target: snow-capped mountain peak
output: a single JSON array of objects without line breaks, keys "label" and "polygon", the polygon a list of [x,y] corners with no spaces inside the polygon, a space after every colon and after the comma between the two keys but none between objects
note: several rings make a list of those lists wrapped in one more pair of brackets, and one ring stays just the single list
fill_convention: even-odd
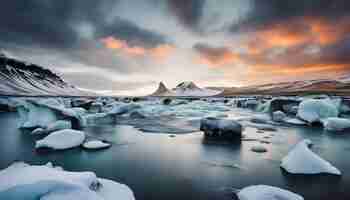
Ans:
[{"label": "snow-capped mountain peak", "polygon": [[212,96],[217,95],[223,91],[218,90],[214,90],[205,88],[201,88],[197,86],[194,82],[188,81],[185,82],[182,82],[176,86],[176,87],[171,90],[167,89],[164,84],[165,83],[160,82],[158,89],[151,95],[154,96]]}]

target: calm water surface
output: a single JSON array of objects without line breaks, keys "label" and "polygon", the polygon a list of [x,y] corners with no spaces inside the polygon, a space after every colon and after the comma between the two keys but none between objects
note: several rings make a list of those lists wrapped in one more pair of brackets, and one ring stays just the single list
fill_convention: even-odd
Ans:
[{"label": "calm water surface", "polygon": [[[271,144],[263,144],[268,148],[268,152],[263,154],[251,152],[250,148],[260,142],[255,141],[244,141],[240,144],[227,144],[221,142],[205,141],[201,132],[195,133],[178,135],[171,137],[167,134],[161,134],[143,133],[130,126],[105,125],[101,126],[88,127],[84,130],[92,137],[102,138],[112,142],[113,146],[109,149],[97,151],[88,151],[78,148],[64,151],[48,152],[36,152],[34,148],[35,140],[41,138],[20,131],[17,127],[18,117],[16,113],[0,113],[0,124],[1,128],[0,137],[0,169],[5,168],[15,160],[19,160],[34,164],[44,164],[49,161],[67,170],[78,171],[94,171],[99,177],[103,177],[127,184],[133,190],[137,200],[159,200],[200,199],[206,200],[221,199],[219,200],[234,199],[231,189],[257,184],[266,184],[287,189],[302,195],[308,200],[350,199],[350,155],[350,135],[328,133],[319,128],[282,127],[276,132],[256,133],[256,129],[247,128],[244,134],[253,137],[261,137],[270,136]],[[286,174],[279,167],[280,161],[287,153],[290,148],[303,138],[310,138],[314,143],[313,150],[325,159],[329,161],[343,173],[342,177],[330,176],[295,176]]]}]

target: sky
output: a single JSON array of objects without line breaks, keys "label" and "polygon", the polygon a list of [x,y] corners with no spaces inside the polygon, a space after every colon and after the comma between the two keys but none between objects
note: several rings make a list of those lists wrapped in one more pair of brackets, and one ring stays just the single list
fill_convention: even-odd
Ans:
[{"label": "sky", "polygon": [[74,0],[3,0],[0,15],[0,50],[11,56],[46,67],[60,75],[68,82],[82,89],[108,95],[142,95],[149,94],[157,88],[158,82],[163,81],[170,89],[183,81],[193,81],[200,86],[214,86],[233,87],[286,81],[341,77],[350,75],[350,0],[191,0],[100,0],[96,1]]}]

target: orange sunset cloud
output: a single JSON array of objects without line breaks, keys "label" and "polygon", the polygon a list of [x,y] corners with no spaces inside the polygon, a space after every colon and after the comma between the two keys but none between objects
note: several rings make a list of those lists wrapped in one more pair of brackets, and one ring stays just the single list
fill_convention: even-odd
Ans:
[{"label": "orange sunset cloud", "polygon": [[148,55],[154,58],[161,61],[171,55],[172,52],[174,51],[175,47],[169,44],[161,44],[155,47],[151,48],[146,48],[139,46],[130,46],[126,41],[117,39],[113,37],[109,36],[110,37],[103,38],[100,40],[104,45],[105,47],[109,49],[120,50],[124,53],[130,56],[146,56]]}]

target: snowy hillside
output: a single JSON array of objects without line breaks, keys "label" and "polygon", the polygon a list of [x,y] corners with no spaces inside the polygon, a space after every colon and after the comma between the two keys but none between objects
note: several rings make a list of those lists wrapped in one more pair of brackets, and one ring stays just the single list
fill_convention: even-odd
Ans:
[{"label": "snowy hillside", "polygon": [[46,95],[55,96],[59,95],[68,96],[76,96],[91,95],[91,94],[81,91],[63,80],[57,75],[53,73],[49,70],[37,65],[28,63],[7,57],[1,53],[0,58],[0,95],[22,95],[29,96]]}]

